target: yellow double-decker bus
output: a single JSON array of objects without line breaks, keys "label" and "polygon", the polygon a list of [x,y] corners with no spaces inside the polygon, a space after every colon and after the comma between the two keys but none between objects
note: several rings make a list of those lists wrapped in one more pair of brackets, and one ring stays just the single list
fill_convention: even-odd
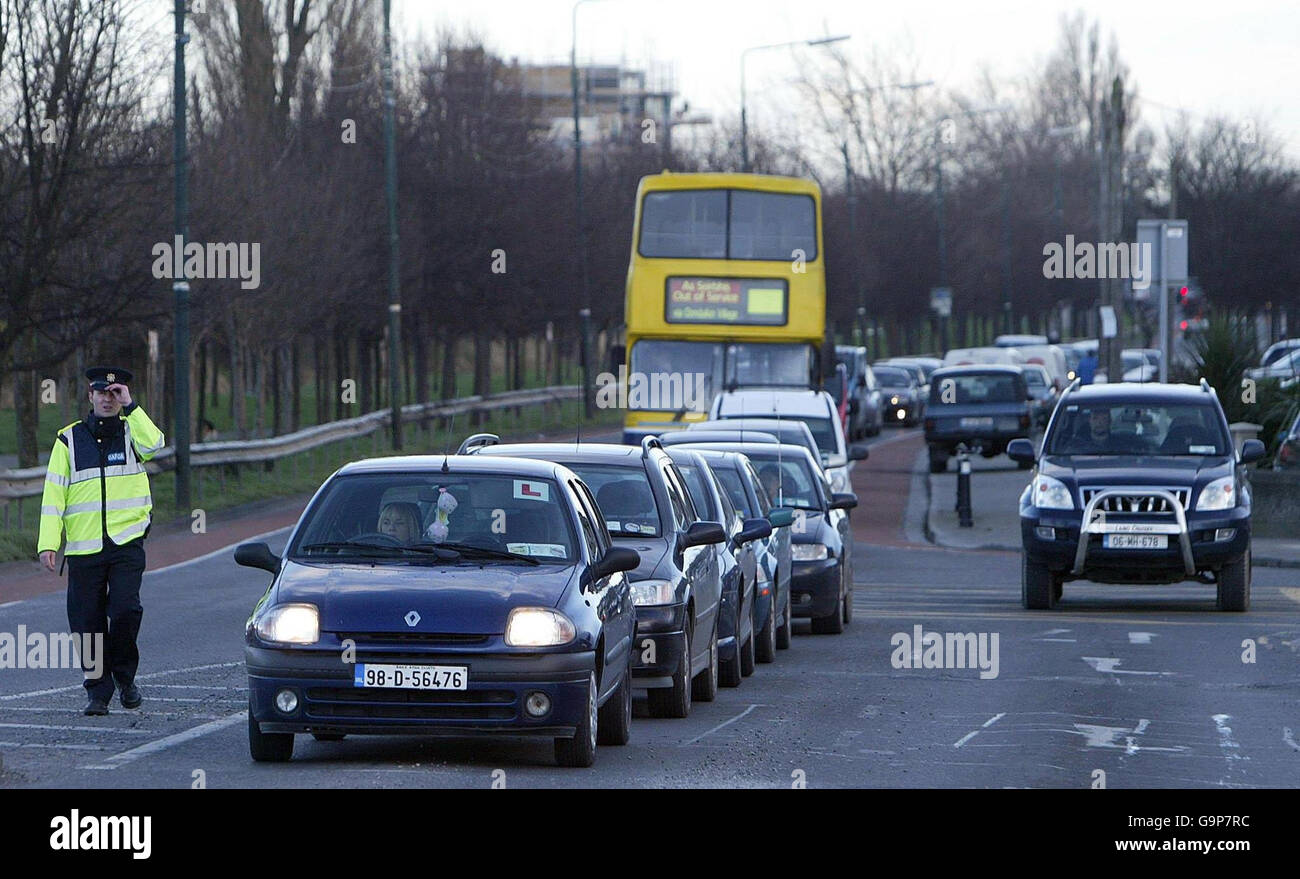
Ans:
[{"label": "yellow double-decker bus", "polygon": [[820,189],[812,180],[740,173],[663,173],[642,178],[639,186],[625,301],[626,343],[623,379],[628,384],[623,442],[638,443],[644,436],[705,419],[713,396],[727,387],[754,386],[810,387],[820,384],[826,309]]}]

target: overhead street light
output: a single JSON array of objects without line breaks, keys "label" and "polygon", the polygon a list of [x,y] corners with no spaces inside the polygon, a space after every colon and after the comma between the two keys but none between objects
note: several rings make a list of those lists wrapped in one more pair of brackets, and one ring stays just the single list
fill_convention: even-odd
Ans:
[{"label": "overhead street light", "polygon": [[765,50],[803,46],[812,47],[827,45],[850,39],[850,35],[838,35],[812,39],[792,41],[754,46],[742,50],[740,66],[741,82],[741,131],[742,169],[746,172],[751,171],[747,139],[747,99],[745,63],[749,53]]}]

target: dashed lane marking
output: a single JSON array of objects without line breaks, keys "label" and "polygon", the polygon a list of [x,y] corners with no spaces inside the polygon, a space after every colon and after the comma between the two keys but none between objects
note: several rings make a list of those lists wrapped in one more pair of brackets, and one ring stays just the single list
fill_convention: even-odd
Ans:
[{"label": "dashed lane marking", "polygon": [[247,711],[241,711],[236,713],[142,745],[109,757],[97,765],[79,767],[83,769],[114,769],[143,757],[153,755],[247,720]]},{"label": "dashed lane marking", "polygon": [[953,744],[953,748],[960,748],[976,736],[983,730],[991,726],[1006,715],[1005,711],[992,717],[984,723],[978,728],[963,736],[960,740]]}]

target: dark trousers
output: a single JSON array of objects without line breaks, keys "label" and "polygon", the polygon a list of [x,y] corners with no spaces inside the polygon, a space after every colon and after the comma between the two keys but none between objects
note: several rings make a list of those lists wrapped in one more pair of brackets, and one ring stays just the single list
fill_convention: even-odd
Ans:
[{"label": "dark trousers", "polygon": [[94,554],[67,557],[69,575],[67,606],[70,631],[79,635],[99,633],[103,635],[104,655],[97,658],[101,676],[89,677],[95,670],[82,655],[82,667],[87,676],[83,683],[89,695],[109,702],[114,692],[114,681],[122,690],[133,683],[139,662],[137,642],[143,611],[139,598],[141,579],[145,569],[145,552],[142,539],[138,538],[119,547],[106,539],[103,551]]}]

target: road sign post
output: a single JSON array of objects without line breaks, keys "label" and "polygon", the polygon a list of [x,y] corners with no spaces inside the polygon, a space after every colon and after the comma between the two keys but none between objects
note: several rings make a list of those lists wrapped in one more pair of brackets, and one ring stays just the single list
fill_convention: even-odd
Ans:
[{"label": "road sign post", "polygon": [[1167,382],[1169,366],[1172,355],[1169,297],[1172,288],[1186,284],[1188,279],[1188,221],[1175,219],[1162,220],[1148,219],[1138,221],[1138,244],[1143,253],[1150,252],[1150,259],[1146,270],[1151,287],[1158,298],[1159,322],[1159,347],[1161,351],[1159,370],[1159,382]]}]

